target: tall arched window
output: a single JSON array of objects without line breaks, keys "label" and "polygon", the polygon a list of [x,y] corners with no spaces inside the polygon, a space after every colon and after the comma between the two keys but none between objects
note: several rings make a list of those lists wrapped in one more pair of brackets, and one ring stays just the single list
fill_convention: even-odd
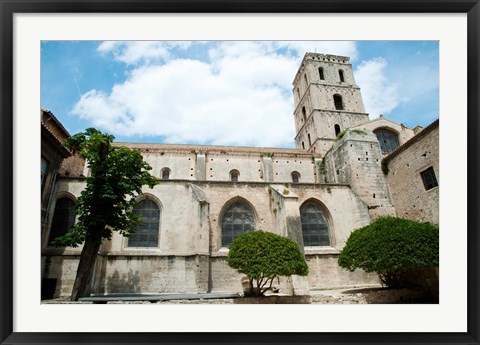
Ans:
[{"label": "tall arched window", "polygon": [[400,146],[399,143],[398,135],[395,133],[389,130],[384,128],[380,128],[373,131],[377,137],[379,141],[381,148],[382,152],[385,153],[391,152],[395,150]]},{"label": "tall arched window", "polygon": [[299,172],[295,171],[291,173],[292,181],[294,183],[299,183],[300,177],[300,176]]},{"label": "tall arched window", "polygon": [[341,130],[339,125],[337,124],[336,123],[334,127],[335,129],[335,136],[338,137],[339,133],[340,135]]},{"label": "tall arched window", "polygon": [[302,108],[302,112],[303,120],[305,123],[307,118],[306,115],[306,109],[304,105]]},{"label": "tall arched window", "polygon": [[324,80],[324,71],[322,67],[319,67],[319,74],[320,80]]},{"label": "tall arched window", "polygon": [[305,145],[303,141],[302,142],[302,148],[305,149]]},{"label": "tall arched window", "polygon": [[168,168],[163,168],[162,171],[162,180],[168,180],[170,178],[170,174],[171,170]]},{"label": "tall arched window", "polygon": [[160,210],[157,204],[152,199],[145,199],[137,203],[133,212],[141,216],[141,225],[136,229],[135,233],[130,236],[128,240],[128,247],[134,247],[149,248],[158,247],[160,216]]},{"label": "tall arched window", "polygon": [[230,180],[233,182],[238,182],[239,176],[239,171],[237,170],[231,170],[230,173]]},{"label": "tall arched window", "polygon": [[335,94],[333,97],[334,101],[334,105],[336,110],[343,110],[343,103],[342,96],[338,94]]},{"label": "tall arched window", "polygon": [[330,246],[330,242],[329,233],[328,223],[324,214],[322,210],[319,205],[314,202],[310,201],[302,205],[300,209],[302,232],[303,236],[304,246]]},{"label": "tall arched window", "polygon": [[63,197],[58,199],[56,203],[49,236],[49,242],[60,236],[65,235],[71,229],[75,222],[75,215],[76,217],[75,208],[75,204],[69,197]]},{"label": "tall arched window", "polygon": [[311,141],[311,137],[309,133],[308,132],[308,138],[309,146],[310,148],[312,144]]},{"label": "tall arched window", "polygon": [[339,74],[340,82],[344,82],[345,81],[344,77],[344,73],[343,70],[339,70]]},{"label": "tall arched window", "polygon": [[232,243],[233,239],[241,234],[252,231],[255,229],[254,215],[252,211],[245,203],[239,201],[230,205],[226,210],[223,215],[221,224],[222,232],[222,247],[227,247]]}]

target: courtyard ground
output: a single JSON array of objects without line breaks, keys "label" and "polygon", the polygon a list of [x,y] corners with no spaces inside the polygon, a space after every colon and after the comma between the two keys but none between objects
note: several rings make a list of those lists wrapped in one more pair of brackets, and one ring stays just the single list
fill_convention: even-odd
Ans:
[{"label": "courtyard ground", "polygon": [[[193,294],[179,295],[162,295],[157,298],[153,298],[149,296],[139,300],[132,300],[129,295],[117,296],[118,298],[102,301],[102,303],[115,304],[149,304],[153,303],[160,304],[242,304],[283,303],[294,304],[298,303],[305,304],[384,304],[419,303],[423,304],[428,303],[438,303],[438,301],[433,300],[420,291],[405,289],[386,289],[379,286],[370,287],[316,290],[310,291],[311,295],[307,297],[298,297],[286,296],[279,294],[273,294],[266,298],[248,299],[237,297],[222,298],[222,294],[212,297],[207,294],[199,295],[196,299]],[[91,299],[76,302],[72,302],[65,298],[58,298],[60,299],[46,300],[42,301],[43,304],[91,304],[95,302]]]}]

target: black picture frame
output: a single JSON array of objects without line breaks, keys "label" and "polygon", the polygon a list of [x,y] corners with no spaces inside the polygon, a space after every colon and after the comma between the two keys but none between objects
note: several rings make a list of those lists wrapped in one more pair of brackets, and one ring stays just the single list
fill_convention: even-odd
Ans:
[{"label": "black picture frame", "polygon": [[[479,134],[479,29],[480,4],[478,0],[422,0],[400,1],[372,0],[284,0],[233,0],[229,1],[203,0],[198,1],[188,0],[125,0],[121,1],[99,0],[81,0],[77,1],[59,0],[0,0],[1,17],[0,74],[1,85],[0,94],[1,114],[0,119],[1,149],[0,190],[0,252],[1,258],[0,277],[0,339],[2,344],[211,344],[225,343],[246,344],[405,344],[479,344],[479,241],[478,230],[479,226],[478,197],[480,193],[478,180]],[[13,183],[14,178],[13,161],[13,19],[14,13],[146,13],[156,13],[301,13],[466,13],[468,22],[468,150],[468,278],[467,285],[468,291],[467,332],[462,333],[228,333],[13,333],[13,228]]]}]

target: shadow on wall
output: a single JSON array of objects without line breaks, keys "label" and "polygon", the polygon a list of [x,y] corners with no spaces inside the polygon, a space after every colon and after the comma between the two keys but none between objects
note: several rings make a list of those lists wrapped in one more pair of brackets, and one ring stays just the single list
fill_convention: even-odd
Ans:
[{"label": "shadow on wall", "polygon": [[56,256],[42,256],[41,265],[42,263],[41,290],[41,300],[47,300],[61,297],[65,297],[71,293],[71,288],[69,285],[73,284],[73,281],[69,275],[70,274],[64,272],[64,265],[68,265],[70,260],[76,260],[76,257],[64,257],[60,255]]},{"label": "shadow on wall", "polygon": [[111,276],[106,278],[106,293],[141,293],[140,282],[140,276],[139,271],[133,271],[131,268],[128,273],[123,273],[120,275],[116,269]]}]

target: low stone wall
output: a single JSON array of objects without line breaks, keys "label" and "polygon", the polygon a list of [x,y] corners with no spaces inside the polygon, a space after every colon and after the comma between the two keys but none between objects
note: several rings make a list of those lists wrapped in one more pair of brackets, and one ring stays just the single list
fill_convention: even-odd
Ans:
[{"label": "low stone wall", "polygon": [[[98,294],[113,293],[193,293],[215,291],[223,291],[243,293],[242,280],[244,276],[226,265],[226,257],[211,257],[204,255],[176,256],[144,255],[99,255],[98,257],[93,280],[92,293]],[[337,262],[338,254],[306,254],[310,274],[305,279],[308,283],[308,289],[313,290],[343,287],[361,286],[377,284],[378,280],[376,274],[368,274],[360,270],[350,272],[339,267]],[[49,298],[68,297],[71,293],[78,265],[79,255],[51,255],[42,257],[43,263],[42,279],[46,278],[55,291]],[[294,285],[290,277],[282,277],[274,281],[273,285],[281,294],[288,295],[294,294]]]},{"label": "low stone wall", "polygon": [[307,254],[306,257],[307,263],[309,267],[308,284],[310,289],[328,289],[342,287],[369,285],[378,284],[379,280],[378,275],[374,273],[367,273],[359,268],[353,272],[351,272],[338,266],[338,258],[339,254]]}]

